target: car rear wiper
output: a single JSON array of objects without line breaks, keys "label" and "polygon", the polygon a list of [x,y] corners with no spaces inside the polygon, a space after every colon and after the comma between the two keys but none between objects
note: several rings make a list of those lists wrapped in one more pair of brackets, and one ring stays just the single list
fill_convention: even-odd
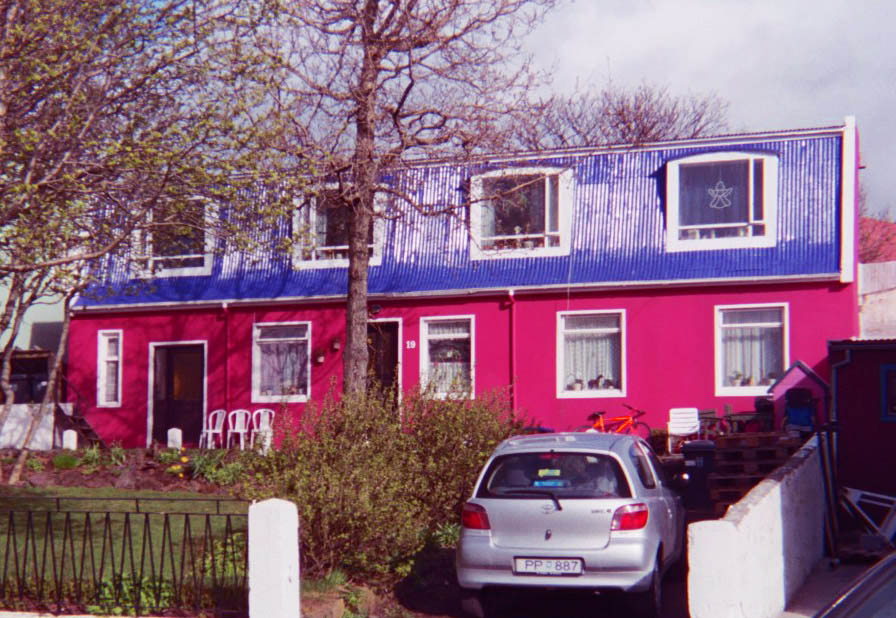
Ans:
[{"label": "car rear wiper", "polygon": [[514,489],[510,490],[506,490],[504,493],[511,494],[536,495],[549,497],[554,503],[557,511],[561,511],[562,507],[557,497],[554,492],[546,490],[532,489]]}]

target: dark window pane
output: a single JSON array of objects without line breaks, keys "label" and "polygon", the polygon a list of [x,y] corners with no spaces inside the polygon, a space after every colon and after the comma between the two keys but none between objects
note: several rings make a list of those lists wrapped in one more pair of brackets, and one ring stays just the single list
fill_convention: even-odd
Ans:
[{"label": "dark window pane", "polygon": [[486,214],[485,219],[493,219],[493,227],[485,223],[484,235],[493,236],[537,234],[545,232],[545,181],[542,175],[520,175],[515,176],[488,178],[484,179],[483,186],[486,201],[482,207],[490,211],[491,217]]},{"label": "dark window pane", "polygon": [[679,167],[679,225],[695,225],[744,223],[748,221],[749,160],[706,163],[684,164]]},{"label": "dark window pane", "polygon": [[764,218],[763,188],[764,178],[764,168],[762,159],[754,160],[753,207],[753,220],[761,222]]}]

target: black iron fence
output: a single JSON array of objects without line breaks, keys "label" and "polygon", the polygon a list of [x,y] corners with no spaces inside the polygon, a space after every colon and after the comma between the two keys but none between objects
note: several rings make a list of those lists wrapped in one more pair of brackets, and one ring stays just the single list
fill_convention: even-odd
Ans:
[{"label": "black iron fence", "polygon": [[46,609],[57,613],[78,612],[135,615],[158,613],[195,615],[201,612],[233,617],[248,616],[247,571],[248,502],[216,498],[132,498],[0,497],[0,605],[8,609]]}]

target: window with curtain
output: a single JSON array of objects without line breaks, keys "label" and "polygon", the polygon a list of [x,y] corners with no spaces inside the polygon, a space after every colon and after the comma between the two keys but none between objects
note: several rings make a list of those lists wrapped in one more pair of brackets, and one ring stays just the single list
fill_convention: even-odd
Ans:
[{"label": "window with curtain", "polygon": [[286,402],[305,401],[309,393],[310,327],[308,323],[255,324],[253,343],[253,402]]},{"label": "window with curtain", "polygon": [[558,390],[561,396],[584,396],[617,395],[623,390],[623,312],[596,312],[592,313],[560,313],[559,318],[559,353],[558,364],[560,368]]},{"label": "window with curtain", "polygon": [[121,402],[121,345],[122,331],[99,331],[98,336],[98,367],[97,402],[99,407],[110,406],[119,406]]},{"label": "window with curtain", "polygon": [[723,248],[742,246],[772,246],[774,242],[777,182],[777,158],[771,155],[746,153],[709,153],[669,162],[667,171],[668,247],[673,250]]},{"label": "window with curtain", "polygon": [[424,319],[423,324],[423,334],[424,340],[422,348],[424,357],[421,366],[424,375],[422,381],[436,395],[445,396],[451,393],[473,393],[472,340],[472,318],[451,318],[449,319]]},{"label": "window with curtain", "polygon": [[783,306],[772,306],[768,307],[738,308],[723,308],[719,310],[719,319],[721,355],[722,388],[762,387],[766,388],[784,373],[785,365],[785,311]]}]

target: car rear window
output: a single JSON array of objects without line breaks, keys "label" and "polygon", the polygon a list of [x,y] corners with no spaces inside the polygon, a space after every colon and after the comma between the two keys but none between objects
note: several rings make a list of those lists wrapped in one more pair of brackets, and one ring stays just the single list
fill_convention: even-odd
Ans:
[{"label": "car rear window", "polygon": [[477,497],[522,499],[531,498],[543,498],[546,492],[558,497],[583,499],[631,497],[630,489],[618,462],[608,455],[589,453],[536,452],[531,453],[506,455],[493,460],[485,475],[477,493]]}]

